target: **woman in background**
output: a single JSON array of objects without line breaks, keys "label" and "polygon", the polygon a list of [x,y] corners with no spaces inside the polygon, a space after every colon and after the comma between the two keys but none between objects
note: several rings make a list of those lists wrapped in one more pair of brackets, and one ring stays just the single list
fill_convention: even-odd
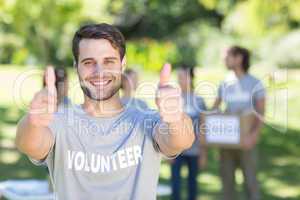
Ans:
[{"label": "woman in background", "polygon": [[171,167],[172,175],[171,179],[172,183],[172,200],[177,200],[182,199],[180,190],[181,188],[181,178],[180,174],[181,168],[185,163],[188,168],[188,200],[196,200],[197,196],[197,179],[198,169],[204,167],[206,160],[206,152],[203,146],[200,145],[199,136],[200,132],[199,130],[200,114],[207,109],[206,108],[204,101],[201,97],[196,95],[193,90],[193,86],[194,72],[192,67],[188,67],[187,65],[183,65],[178,69],[177,75],[180,87],[182,92],[182,96],[184,105],[184,111],[190,116],[193,121],[195,134],[196,134],[196,139],[191,148],[183,152],[171,163]]}]

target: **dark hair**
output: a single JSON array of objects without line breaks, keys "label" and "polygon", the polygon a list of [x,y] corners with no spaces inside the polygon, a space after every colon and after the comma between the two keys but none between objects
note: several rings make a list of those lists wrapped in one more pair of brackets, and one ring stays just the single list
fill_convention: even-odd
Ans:
[{"label": "dark hair", "polygon": [[136,71],[132,69],[128,68],[124,71],[124,74],[123,72],[121,77],[122,79],[121,89],[124,89],[124,84],[127,79],[128,82],[128,77],[126,76],[131,75],[135,73],[136,73]]},{"label": "dark hair", "polygon": [[248,72],[248,71],[250,67],[250,53],[248,49],[247,51],[247,49],[240,46],[233,46],[228,49],[228,52],[234,56],[235,56],[239,55],[242,56],[242,67],[244,71],[244,72]]},{"label": "dark hair", "polygon": [[122,60],[125,54],[126,50],[125,40],[123,35],[122,34],[115,26],[104,23],[100,23],[102,24],[91,24],[83,26],[76,32],[73,38],[72,45],[72,49],[73,55],[76,63],[76,65],[78,61],[79,49],[79,44],[82,39],[105,39],[109,41],[113,47],[119,51],[120,56],[121,60]]},{"label": "dark hair", "polygon": [[124,74],[128,75],[136,73],[136,71],[132,69],[128,68],[124,71]]},{"label": "dark hair", "polygon": [[[62,83],[64,83],[68,76],[67,77],[67,73],[65,69],[63,68],[55,68],[55,83],[56,89],[58,89],[58,85]],[[45,78],[46,78],[44,75],[43,80],[43,87],[47,86],[46,85]]]},{"label": "dark hair", "polygon": [[183,64],[179,65],[179,70],[183,70],[184,71],[190,76],[191,82],[191,88],[194,89],[194,83],[193,85],[194,79],[194,75],[195,77],[194,71],[194,67],[191,66],[186,64]]}]

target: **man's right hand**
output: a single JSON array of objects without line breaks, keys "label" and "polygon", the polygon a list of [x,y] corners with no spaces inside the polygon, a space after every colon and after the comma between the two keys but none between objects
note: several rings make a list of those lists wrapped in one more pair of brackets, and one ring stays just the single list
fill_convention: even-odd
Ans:
[{"label": "man's right hand", "polygon": [[17,132],[15,142],[16,146],[19,150],[27,155],[31,158],[38,160],[44,159],[49,152],[51,148],[54,144],[54,134],[50,131],[49,125],[53,119],[56,108],[57,97],[55,83],[55,75],[53,67],[47,67],[45,75],[45,82],[46,87],[40,91],[36,93],[33,99],[30,104],[29,112],[19,121],[17,128]]},{"label": "man's right hand", "polygon": [[36,127],[47,127],[53,119],[53,113],[56,111],[57,107],[57,93],[55,85],[55,74],[54,69],[52,66],[48,66],[46,70],[45,77],[45,83],[47,85],[43,89],[36,93],[32,101],[31,101],[28,115],[28,119],[30,124]]}]

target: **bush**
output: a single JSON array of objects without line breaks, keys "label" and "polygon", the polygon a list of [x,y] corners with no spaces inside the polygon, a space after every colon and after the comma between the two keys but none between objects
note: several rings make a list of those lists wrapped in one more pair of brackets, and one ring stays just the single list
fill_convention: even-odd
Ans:
[{"label": "bush", "polygon": [[300,46],[300,30],[289,33],[285,36],[276,43],[273,48],[273,54],[271,51],[270,53],[272,56],[273,62],[278,66],[282,68],[300,68],[300,52],[299,54]]}]

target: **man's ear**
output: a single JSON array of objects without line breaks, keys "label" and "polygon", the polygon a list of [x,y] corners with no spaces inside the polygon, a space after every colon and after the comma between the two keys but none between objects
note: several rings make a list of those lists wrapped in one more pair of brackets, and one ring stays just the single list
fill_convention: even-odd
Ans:
[{"label": "man's ear", "polygon": [[127,64],[127,60],[125,54],[121,62],[122,68],[122,72],[124,72]]},{"label": "man's ear", "polygon": [[73,67],[77,68],[77,63],[74,59],[73,62]]}]

